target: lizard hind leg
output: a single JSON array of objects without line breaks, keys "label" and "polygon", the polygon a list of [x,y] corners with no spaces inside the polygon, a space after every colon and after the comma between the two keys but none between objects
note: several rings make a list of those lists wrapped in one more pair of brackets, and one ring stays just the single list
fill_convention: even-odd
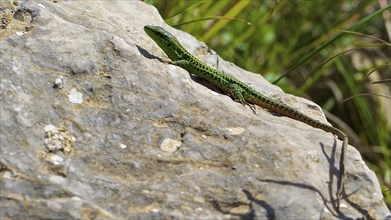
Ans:
[{"label": "lizard hind leg", "polygon": [[234,101],[241,103],[241,104],[249,106],[251,110],[255,113],[255,107],[251,104],[247,102],[243,96],[243,92],[245,92],[245,90],[238,85],[236,84],[230,84],[229,87],[229,93],[232,97]]}]

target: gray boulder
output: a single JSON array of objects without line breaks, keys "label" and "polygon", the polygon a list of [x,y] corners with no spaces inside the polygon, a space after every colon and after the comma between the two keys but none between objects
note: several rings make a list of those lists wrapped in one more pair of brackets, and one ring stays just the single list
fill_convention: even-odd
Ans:
[{"label": "gray boulder", "polygon": [[[190,35],[167,26],[154,7],[138,1],[22,1],[18,2],[2,2],[1,14],[5,19],[0,34],[1,94],[0,218],[25,219],[59,218],[160,219],[319,219],[354,218],[381,219],[391,214],[385,205],[376,175],[368,168],[355,148],[349,145],[346,168],[347,178],[344,195],[339,212],[335,208],[335,197],[341,141],[329,133],[257,107],[255,114],[247,107],[235,102],[211,85],[191,76],[182,68],[159,61],[168,59],[160,49],[143,31],[144,25],[161,25],[177,37],[189,51],[210,65],[216,67],[218,56]],[[282,93],[281,89],[270,84],[260,76],[246,71],[219,58],[219,69],[238,78],[263,93],[280,100],[319,120],[326,121],[321,109],[310,101]]]}]

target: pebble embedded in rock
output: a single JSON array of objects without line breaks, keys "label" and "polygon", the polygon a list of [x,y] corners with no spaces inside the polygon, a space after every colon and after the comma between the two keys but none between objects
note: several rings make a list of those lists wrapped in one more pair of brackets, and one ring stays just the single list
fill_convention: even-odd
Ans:
[{"label": "pebble embedded in rock", "polygon": [[68,97],[70,102],[76,104],[81,104],[83,101],[83,97],[82,93],[78,92],[74,87],[69,93],[69,96]]},{"label": "pebble embedded in rock", "polygon": [[160,146],[160,148],[162,151],[169,152],[173,152],[177,150],[177,149],[181,144],[181,142],[180,141],[168,138],[167,138],[165,139],[164,139]]}]

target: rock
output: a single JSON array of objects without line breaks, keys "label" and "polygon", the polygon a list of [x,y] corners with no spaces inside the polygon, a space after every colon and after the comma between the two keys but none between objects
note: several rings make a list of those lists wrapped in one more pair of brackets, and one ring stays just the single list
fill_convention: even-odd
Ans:
[{"label": "rock", "polygon": [[[158,61],[167,57],[143,31],[143,26],[149,24],[158,25],[164,23],[156,9],[142,2],[129,1],[20,1],[5,12],[9,18],[1,31],[1,150],[0,179],[1,188],[0,217],[16,219],[39,218],[100,218],[155,219],[161,218],[192,219],[238,219],[243,218],[298,219],[367,218],[382,219],[391,214],[385,205],[376,175],[365,165],[357,149],[349,145],[346,168],[348,176],[340,212],[335,211],[335,192],[341,142],[330,134],[297,121],[271,113],[258,107],[254,115],[249,107],[242,106],[203,81],[192,77],[184,69]],[[281,100],[315,118],[325,121],[322,111],[309,101],[283,93],[279,88],[270,84],[258,75],[245,71],[219,58],[219,69],[231,74],[262,92]],[[187,34],[163,24],[165,28],[177,37],[189,51],[215,67],[217,55],[207,53],[206,46]]]}]

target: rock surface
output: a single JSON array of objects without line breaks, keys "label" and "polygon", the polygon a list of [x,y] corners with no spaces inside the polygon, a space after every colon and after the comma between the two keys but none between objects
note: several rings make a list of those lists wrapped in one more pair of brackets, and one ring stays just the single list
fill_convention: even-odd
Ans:
[{"label": "rock surface", "polygon": [[[9,1],[9,6],[2,6],[2,15],[7,14],[7,23],[1,29],[1,70],[1,111],[0,218],[107,218],[150,219],[170,218],[183,219],[234,219],[251,218],[285,219],[384,218],[391,214],[385,205],[375,174],[365,165],[357,149],[349,146],[346,166],[348,177],[340,212],[335,210],[335,191],[341,142],[330,134],[291,119],[273,114],[258,107],[256,113],[232,100],[204,82],[190,76],[188,72],[178,67],[160,62],[157,58],[168,59],[143,30],[143,26],[149,24],[162,25],[173,34],[193,53],[209,64],[215,67],[217,57],[190,35],[171,28],[164,24],[156,9],[142,2],[130,1],[23,1],[16,3]],[[271,85],[259,76],[248,72],[220,59],[218,68],[252,85],[257,90],[279,99],[315,118],[325,121],[322,111],[310,101],[284,94],[279,88]]]}]

